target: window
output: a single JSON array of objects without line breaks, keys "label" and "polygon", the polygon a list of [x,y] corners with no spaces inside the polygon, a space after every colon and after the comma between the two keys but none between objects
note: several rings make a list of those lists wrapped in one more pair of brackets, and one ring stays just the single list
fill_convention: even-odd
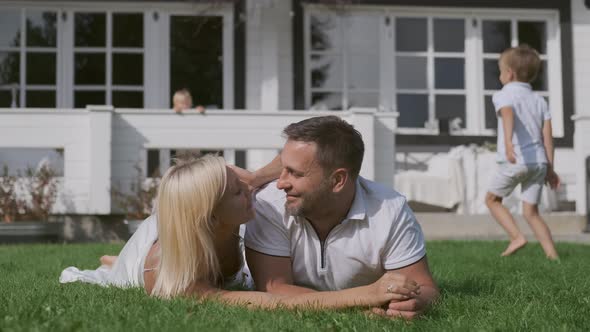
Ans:
[{"label": "window", "polygon": [[143,75],[144,71],[143,60],[143,13],[115,13],[85,12],[74,12],[74,107],[82,108],[89,104],[101,105],[111,104],[116,107],[131,108],[143,108]]},{"label": "window", "polygon": [[496,10],[464,11],[460,9],[396,8],[335,10],[325,6],[307,5],[305,15],[305,30],[306,105],[310,108],[344,110],[357,106],[399,111],[398,130],[404,134],[438,134],[444,129],[455,135],[493,135],[497,122],[490,97],[501,87],[497,65],[498,57],[505,48],[525,43],[539,50],[543,64],[541,72],[532,85],[534,89],[548,100],[554,117],[555,136],[563,136],[561,93],[561,77],[558,14],[554,11],[522,12]]},{"label": "window", "polygon": [[55,107],[57,95],[57,69],[58,47],[57,43],[58,27],[58,12],[38,9],[0,9],[0,22],[2,22],[0,32],[0,107]]}]

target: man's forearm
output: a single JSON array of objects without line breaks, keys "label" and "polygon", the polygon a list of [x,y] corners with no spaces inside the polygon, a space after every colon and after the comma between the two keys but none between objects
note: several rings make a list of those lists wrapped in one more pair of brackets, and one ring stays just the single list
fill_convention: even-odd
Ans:
[{"label": "man's forearm", "polygon": [[309,288],[294,285],[279,283],[281,284],[275,284],[267,285],[266,292],[273,294],[279,295],[292,296],[303,294],[318,292],[316,290]]}]

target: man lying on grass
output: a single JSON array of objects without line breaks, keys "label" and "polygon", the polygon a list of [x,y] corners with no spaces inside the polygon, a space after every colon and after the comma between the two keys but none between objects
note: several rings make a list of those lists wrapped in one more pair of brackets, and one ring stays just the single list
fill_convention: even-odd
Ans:
[{"label": "man lying on grass", "polygon": [[428,267],[422,231],[404,197],[395,191],[359,176],[364,152],[364,145],[360,133],[342,119],[334,116],[309,118],[290,125],[283,130],[287,140],[280,155],[275,161],[252,176],[264,179],[269,174],[280,173],[278,181],[268,185],[255,195],[256,216],[247,224],[245,240],[247,261],[258,290],[274,294],[291,295],[312,294],[316,291],[340,290],[370,284],[389,274],[396,274],[416,282],[420,287],[420,293],[405,300],[394,299],[385,308],[375,307],[372,312],[392,317],[413,318],[423,312],[439,294]]}]

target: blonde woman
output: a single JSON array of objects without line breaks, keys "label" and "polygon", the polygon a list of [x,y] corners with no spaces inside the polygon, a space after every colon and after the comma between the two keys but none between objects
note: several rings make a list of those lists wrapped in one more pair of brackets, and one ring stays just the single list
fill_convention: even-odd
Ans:
[{"label": "blonde woman", "polygon": [[166,298],[181,296],[193,296],[199,298],[213,297],[224,302],[264,308],[310,306],[317,308],[377,307],[387,304],[393,300],[404,300],[419,294],[419,285],[395,273],[388,273],[373,284],[339,291],[317,292],[291,296],[284,296],[252,291],[226,291],[236,285],[248,286],[249,274],[244,262],[243,249],[240,244],[239,227],[254,216],[250,192],[246,184],[240,181],[234,171],[226,166],[222,158],[207,155],[198,159],[182,161],[168,170],[161,181],[157,203],[157,221],[152,217],[145,221],[124,248],[111,269],[103,265],[103,275],[88,277],[93,271],[65,270],[60,281],[68,282],[77,280],[121,286],[142,286],[150,295]]}]

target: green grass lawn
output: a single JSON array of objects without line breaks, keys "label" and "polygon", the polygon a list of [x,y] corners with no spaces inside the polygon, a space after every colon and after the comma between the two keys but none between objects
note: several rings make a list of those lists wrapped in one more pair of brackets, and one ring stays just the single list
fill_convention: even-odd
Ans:
[{"label": "green grass lawn", "polygon": [[359,310],[313,312],[280,310],[274,311],[248,310],[212,302],[199,304],[187,299],[164,301],[148,297],[141,290],[108,288],[79,283],[60,285],[57,278],[63,268],[72,265],[84,268],[94,268],[100,255],[106,253],[116,254],[122,246],[101,244],[81,245],[22,245],[0,246],[0,331],[23,330],[44,330],[59,331],[82,330],[181,330],[204,331],[213,330],[236,331],[284,330],[288,331],[319,330],[355,331],[422,330],[436,331],[443,330],[528,330],[569,331],[590,329],[590,245],[558,244],[561,262],[551,262],[545,259],[538,244],[530,244],[511,258],[500,258],[499,253],[506,247],[507,242],[428,242],[428,252],[431,269],[442,291],[440,302],[423,318],[412,322],[368,318]]}]

